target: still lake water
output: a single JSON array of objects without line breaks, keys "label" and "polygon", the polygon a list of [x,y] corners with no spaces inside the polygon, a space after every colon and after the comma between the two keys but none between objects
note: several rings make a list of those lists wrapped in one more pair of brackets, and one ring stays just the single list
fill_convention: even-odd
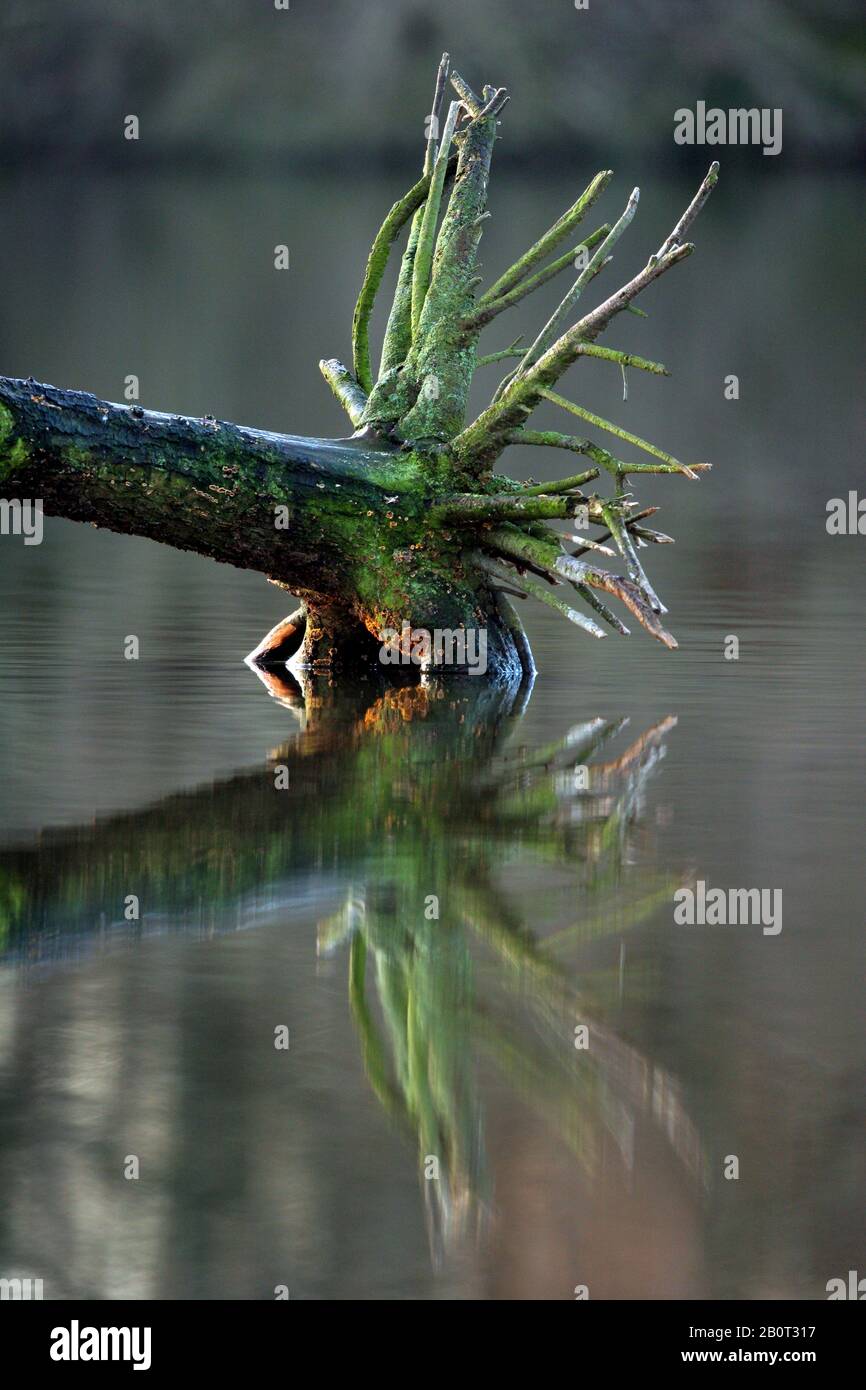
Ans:
[{"label": "still lake water", "polygon": [[[592,1298],[824,1298],[827,1280],[862,1266],[864,1245],[863,538],[826,536],[825,500],[854,486],[856,328],[846,300],[854,253],[818,254],[854,206],[844,181],[779,181],[770,193],[732,190],[698,237],[700,256],[616,341],[676,367],[674,382],[632,382],[627,406],[605,372],[589,372],[578,400],[716,471],[699,486],[660,478],[639,489],[679,541],[648,556],[681,649],[672,655],[642,636],[596,644],[534,606],[525,615],[540,674],[526,705],[321,686],[305,710],[290,687],[274,699],[241,659],[288,606],[264,580],[142,542],[50,519],[41,548],[0,540],[0,946],[0,1274],[43,1277],[47,1298],[270,1298],[284,1284],[293,1298],[565,1298],[585,1284]],[[284,190],[251,182],[241,217],[221,188],[164,180],[83,190],[79,204],[24,178],[2,216],[19,268],[0,331],[3,369],[119,397],[128,371],[141,375],[143,403],[309,433],[340,432],[314,360],[343,350],[363,250],[335,213],[346,190],[295,181],[287,225]],[[700,879],[713,887],[781,889],[783,927],[675,925],[673,892]],[[486,260],[504,265],[574,194],[567,184],[500,190]],[[685,191],[663,183],[641,205],[655,246]],[[359,190],[358,222],[366,228],[395,194],[391,181]],[[293,278],[275,286],[262,247],[290,240]],[[741,400],[723,400],[728,372],[741,376]],[[121,656],[128,633],[142,642],[139,662]],[[140,922],[123,919],[127,895],[140,898]],[[739,637],[739,661],[723,658],[727,635]]]}]

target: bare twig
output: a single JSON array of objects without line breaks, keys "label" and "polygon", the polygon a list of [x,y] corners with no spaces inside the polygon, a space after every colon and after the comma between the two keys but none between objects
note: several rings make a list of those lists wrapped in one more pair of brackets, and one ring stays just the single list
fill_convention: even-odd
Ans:
[{"label": "bare twig", "polygon": [[367,396],[347,367],[336,359],[322,359],[318,365],[324,378],[348,415],[353,425],[359,424],[368,400]]},{"label": "bare twig", "polygon": [[[629,530],[633,530],[637,522],[654,514],[661,509],[657,506],[650,506],[632,514],[631,516],[624,518],[624,524]],[[573,558],[579,558],[588,549],[592,548],[584,537],[574,537],[573,540],[578,543],[578,548],[572,552]],[[610,530],[605,530],[602,535],[596,537],[596,541],[604,541],[611,537]]]},{"label": "bare twig", "polygon": [[633,299],[669,268],[691,255],[694,249],[693,243],[674,246],[657,260],[653,260],[637,275],[602,304],[588,314],[566,335],[572,342],[591,341],[606,328],[615,315],[627,308]]},{"label": "bare twig", "polygon": [[523,335],[521,335],[512,342],[509,348],[477,357],[476,367],[487,365],[515,356],[521,355],[517,345],[519,344]]},{"label": "bare twig", "polygon": [[[534,578],[524,574],[519,581],[527,592],[549,606],[593,637],[602,639],[607,635],[598,624],[558,598]],[[499,580],[509,579],[509,571],[481,553],[473,557],[478,566]]]},{"label": "bare twig", "polygon": [[[499,88],[491,91],[489,98],[479,114],[478,119],[484,119],[489,116],[498,114],[503,108],[510,98],[505,88]],[[486,97],[489,89],[486,86],[484,90]]]},{"label": "bare twig", "polygon": [[[596,467],[576,475],[572,475],[554,482],[530,485],[523,488],[521,495],[526,496],[555,494],[565,492],[569,492],[598,477],[599,471]],[[531,444],[547,442],[531,437],[514,441]]]},{"label": "bare twig", "polygon": [[533,364],[538,361],[557,339],[561,325],[566,321],[585,287],[593,277],[633,218],[639,201],[639,189],[635,187],[623,212],[572,286],[526,353],[515,374],[517,380],[524,376]]},{"label": "bare twig", "polygon": [[587,604],[593,608],[613,629],[623,636],[630,636],[630,630],[593,592],[589,586],[581,583],[577,583],[573,586]]},{"label": "bare twig", "polygon": [[574,535],[564,537],[564,539],[581,545],[582,551],[589,549],[605,555],[612,558],[615,557],[616,552],[600,542],[586,537]]},{"label": "bare twig", "polygon": [[[537,574],[553,583],[560,576],[576,586],[582,585],[608,593],[617,598],[631,611],[644,628],[671,650],[677,646],[675,639],[664,628],[641,589],[631,579],[626,579],[557,551],[555,544],[549,544],[525,535],[514,527],[499,527],[487,533],[484,538],[485,548],[506,556],[519,564],[528,566]],[[522,575],[520,583],[526,582]]]},{"label": "bare twig", "polygon": [[450,57],[447,52],[442,54],[437,75],[433,101],[430,114],[430,120],[423,172],[428,175],[432,173],[437,151],[439,136],[439,126],[446,85],[450,68]]},{"label": "bare twig", "polygon": [[582,219],[610,182],[612,171],[606,170],[598,173],[573,205],[488,289],[480,300],[480,306],[485,306],[500,298],[525,278],[529,271],[541,261],[567,237],[571,231]]},{"label": "bare twig", "polygon": [[620,518],[609,504],[602,503],[602,512],[611,534],[626,564],[630,577],[644,593],[652,609],[659,614],[668,611],[659,598],[645,573],[629,536]]},{"label": "bare twig", "polygon": [[658,260],[668,253],[674,246],[682,244],[684,236],[698,215],[717,182],[720,168],[718,161],[713,161],[694,198],[670,234],[664,241],[653,259]]},{"label": "bare twig", "polygon": [[449,153],[458,114],[461,108],[461,102],[451,102],[432,172],[429,191],[425,205],[415,253],[412,283],[412,329],[413,339],[417,332],[425,298],[429,287],[438,219]]},{"label": "bare twig", "polygon": [[482,101],[455,69],[450,72],[450,81],[460,100],[472,117],[477,117],[481,114],[483,107]]},{"label": "bare twig", "polygon": [[558,557],[554,565],[555,572],[571,580],[606,592],[619,599],[634,615],[644,628],[671,650],[677,647],[676,641],[663,627],[658,616],[637,584],[632,581],[609,573],[569,556],[562,555]]},{"label": "bare twig", "polygon": [[628,529],[632,535],[643,541],[659,544],[675,544],[674,538],[666,534],[650,528],[646,528],[629,522]]},{"label": "bare twig", "polygon": [[710,468],[710,464],[702,463],[689,466],[684,464],[649,442],[577,405],[556,393],[545,389],[540,394],[545,398],[601,429],[650,454],[662,461],[661,465],[630,464],[622,463],[619,469],[620,473],[643,472],[673,472],[680,473],[694,481],[699,481],[699,473]]},{"label": "bare twig", "polygon": [[595,357],[619,364],[623,369],[631,367],[658,375],[670,376],[670,372],[663,364],[632,354],[594,344],[587,343],[578,345],[578,356],[586,356]]},{"label": "bare twig", "polygon": [[[619,477],[622,468],[626,467],[608,451],[587,439],[561,434],[555,431],[532,431],[524,429],[513,431],[509,439],[510,443],[563,448],[588,457],[615,477]],[[598,468],[594,473],[598,476]]]},{"label": "bare twig", "polygon": [[465,322],[467,329],[482,328],[499,314],[542,286],[564,269],[573,267],[579,251],[590,251],[609,234],[610,228],[608,224],[603,224],[582,242],[575,246],[535,274],[519,281],[512,289],[491,298],[489,292],[482,297],[476,310]]}]

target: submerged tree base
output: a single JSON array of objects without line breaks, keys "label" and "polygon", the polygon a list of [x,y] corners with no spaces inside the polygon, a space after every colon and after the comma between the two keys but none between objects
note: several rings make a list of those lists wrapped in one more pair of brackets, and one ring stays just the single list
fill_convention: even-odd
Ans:
[{"label": "submerged tree base", "polygon": [[[685,235],[718,178],[715,163],[673,231],[639,274],[581,318],[575,307],[637,212],[637,188],[613,225],[603,224],[555,259],[549,258],[574,232],[611,180],[610,171],[598,173],[581,196],[523,256],[479,296],[476,258],[485,220],[490,163],[506,93],[488,86],[477,97],[444,55],[437,76],[423,176],[392,208],[373,244],[353,321],[353,368],[330,358],[319,365],[356,432],[344,440],[309,439],[115,405],[32,381],[0,378],[0,493],[11,506],[17,500],[41,498],[45,512],[147,537],[264,574],[300,599],[303,607],[265,637],[249,660],[266,667],[292,658],[316,669],[356,668],[375,661],[388,631],[485,630],[488,678],[508,684],[535,669],[512,598],[537,597],[595,638],[629,630],[599,595],[618,599],[638,622],[668,648],[677,645],[660,620],[666,611],[645,572],[638,550],[671,539],[644,524],[654,508],[639,508],[628,482],[637,473],[679,473],[694,481],[708,464],[685,465],[657,446],[553,392],[569,366],[590,355],[626,370],[667,374],[662,364],[596,344],[601,333],[658,277],[692,252]],[[479,334],[500,314],[569,266],[578,277],[532,344],[478,355]],[[512,443],[554,448],[581,455],[585,468],[546,485],[524,485],[492,471],[499,457]],[[376,379],[372,368],[368,325],[391,247],[407,224],[408,234]],[[501,360],[514,362],[477,420],[465,424],[468,393],[476,369]],[[581,420],[580,436],[525,428],[531,412],[547,400]],[[625,462],[584,432],[587,426],[649,456],[649,462]],[[619,554],[627,575],[611,574],[595,558]],[[604,472],[613,482],[609,497],[586,488]],[[572,521],[587,535],[561,535],[555,523]],[[449,77],[457,95],[443,120],[444,93]]]}]

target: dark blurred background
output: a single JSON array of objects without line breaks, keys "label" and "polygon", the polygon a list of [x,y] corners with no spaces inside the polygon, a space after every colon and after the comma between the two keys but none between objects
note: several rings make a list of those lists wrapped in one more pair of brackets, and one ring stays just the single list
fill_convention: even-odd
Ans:
[{"label": "dark blurred background", "polygon": [[568,0],[363,0],[291,0],[290,8],[279,12],[269,0],[212,0],[184,7],[169,0],[143,0],[133,6],[110,0],[5,0],[2,27],[4,81],[0,93],[0,157],[7,163],[124,163],[126,153],[118,143],[120,117],[135,111],[143,123],[140,159],[179,166],[366,165],[402,159],[418,147],[436,56],[446,48],[470,81],[508,84],[520,113],[511,113],[500,154],[537,168],[558,161],[564,152],[589,159],[619,157],[623,152],[665,163],[674,155],[668,136],[674,108],[702,96],[709,105],[784,108],[787,162],[846,165],[863,153],[864,39],[857,0],[595,0],[581,12]]}]

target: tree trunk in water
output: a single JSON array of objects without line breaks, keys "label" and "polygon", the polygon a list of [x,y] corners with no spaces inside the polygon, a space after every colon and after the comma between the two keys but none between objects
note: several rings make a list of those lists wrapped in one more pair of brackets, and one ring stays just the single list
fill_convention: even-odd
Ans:
[{"label": "tree trunk in water", "polygon": [[[521,624],[504,594],[538,598],[594,638],[629,631],[597,594],[613,595],[665,647],[677,645],[661,624],[664,606],[648,579],[637,550],[671,538],[642,524],[653,508],[638,510],[629,479],[640,473],[679,473],[695,481],[707,464],[684,465],[667,452],[552,392],[561,374],[588,355],[620,367],[666,375],[663,365],[595,342],[644,289],[692,252],[685,235],[718,179],[714,163],[689,207],[642,271],[594,309],[571,323],[577,299],[611,259],[610,251],[637,211],[638,189],[612,227],[605,223],[545,267],[541,263],[571,234],[611,180],[610,171],[600,171],[572,207],[478,298],[476,273],[491,159],[506,93],[486,86],[479,98],[443,57],[437,77],[423,177],[390,210],[371,250],[352,322],[352,370],[333,359],[320,362],[322,373],[356,430],[352,438],[328,440],[291,436],[105,403],[88,394],[0,377],[0,503],[4,524],[15,502],[40,500],[48,513],[150,538],[263,574],[302,599],[303,610],[276,627],[250,657],[261,665],[295,656],[313,667],[370,662],[390,651],[402,667],[421,650],[423,663],[511,684],[535,670]],[[559,272],[579,267],[578,277],[533,343],[477,356],[479,334],[503,312]],[[494,461],[512,443],[558,448],[582,455],[592,466],[542,487],[492,475]],[[524,428],[532,410],[546,399],[651,457],[652,462],[626,463],[589,438]],[[369,336],[371,314],[391,246],[407,223],[410,228],[383,344],[379,378],[373,377]],[[475,369],[505,358],[517,359],[476,421],[464,424]],[[596,539],[563,536],[551,524],[578,517],[603,533]],[[612,574],[583,556],[589,549],[613,554],[618,551],[629,577]],[[585,495],[580,488],[606,472],[612,476],[612,496]],[[457,95],[441,124],[444,90],[449,77]],[[478,660],[482,632],[486,660]]]},{"label": "tree trunk in water", "polygon": [[216,421],[168,415],[102,402],[88,393],[61,390],[30,380],[0,379],[0,493],[5,499],[40,500],[46,513],[152,539],[263,574],[304,601],[291,633],[281,623],[252,655],[262,662],[297,656],[306,664],[329,666],[377,661],[383,632],[409,623],[413,629],[454,629],[483,624],[497,669],[509,682],[522,672],[517,648],[492,591],[476,577],[462,583],[451,558],[445,574],[443,557],[418,555],[422,521],[436,495],[418,456],[376,436],[329,440],[275,434]]}]

